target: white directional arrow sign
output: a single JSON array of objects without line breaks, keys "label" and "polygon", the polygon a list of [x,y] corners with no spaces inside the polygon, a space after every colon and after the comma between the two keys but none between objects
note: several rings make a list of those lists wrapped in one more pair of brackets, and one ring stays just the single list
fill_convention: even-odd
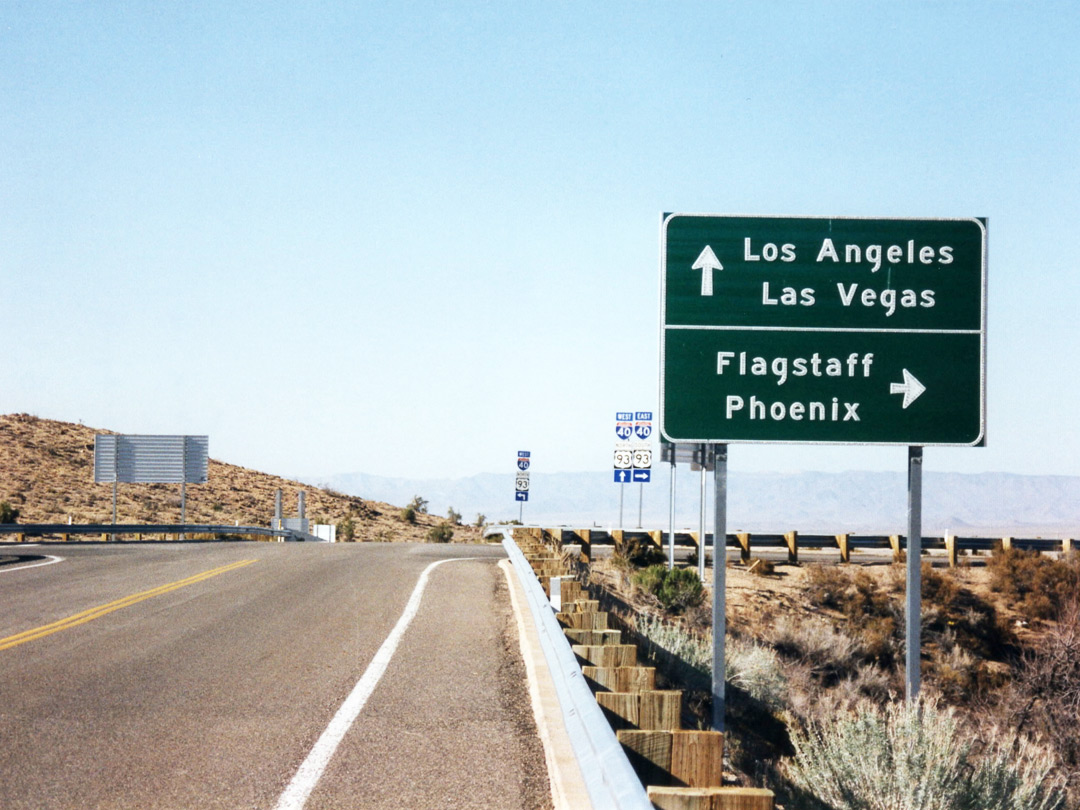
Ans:
[{"label": "white directional arrow sign", "polygon": [[926,389],[924,385],[905,368],[902,370],[904,381],[901,383],[890,383],[890,394],[903,394],[902,408],[907,409]]},{"label": "white directional arrow sign", "polygon": [[713,292],[713,270],[723,270],[723,266],[716,256],[710,245],[706,245],[692,266],[692,270],[702,270],[701,296],[712,296]]}]

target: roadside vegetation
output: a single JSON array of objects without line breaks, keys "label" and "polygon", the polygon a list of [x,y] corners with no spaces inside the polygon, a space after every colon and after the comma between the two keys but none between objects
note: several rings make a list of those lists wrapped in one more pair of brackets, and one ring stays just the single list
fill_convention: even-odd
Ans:
[{"label": "roadside vegetation", "polygon": [[[766,596],[729,611],[726,655],[728,747],[725,766],[741,783],[773,788],[782,807],[806,810],[951,810],[955,809],[1046,810],[1080,807],[1080,564],[1016,550],[997,550],[982,569],[939,569],[923,564],[922,694],[916,706],[904,705],[904,566],[778,565],[764,579],[798,581],[787,598]],[[703,728],[709,720],[708,683],[712,662],[710,601],[693,568],[668,569],[650,550],[628,545],[581,573],[642,643],[642,648],[669,682],[687,690],[687,704]],[[739,587],[752,591],[755,579],[747,577]]]}]

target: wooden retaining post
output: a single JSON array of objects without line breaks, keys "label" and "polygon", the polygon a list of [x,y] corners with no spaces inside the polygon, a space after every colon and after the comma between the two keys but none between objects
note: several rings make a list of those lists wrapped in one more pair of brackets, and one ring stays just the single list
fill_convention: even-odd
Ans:
[{"label": "wooden retaining post", "polygon": [[741,561],[744,563],[748,563],[751,556],[751,546],[750,533],[738,533],[736,534],[741,550]]},{"label": "wooden retaining post", "polygon": [[595,684],[599,689],[614,692],[637,692],[654,691],[656,687],[656,667],[641,667],[637,666],[617,667],[603,667],[587,665],[582,668],[582,672],[585,678]]},{"label": "wooden retaining post", "polygon": [[641,692],[597,692],[596,698],[612,726],[617,731],[621,729],[635,729],[661,731],[674,731],[680,728],[681,720],[682,690]]},{"label": "wooden retaining post", "polygon": [[663,538],[664,532],[661,530],[654,530],[648,532],[651,542],[658,548],[663,549]]},{"label": "wooden retaining post", "polygon": [[1013,538],[1011,537],[1003,537],[1001,540],[1003,550],[1010,550],[1013,546],[1012,542]]},{"label": "wooden retaining post", "polygon": [[850,547],[849,545],[850,533],[844,533],[835,535],[840,551],[841,561],[843,563],[850,563]]},{"label": "wooden retaining post", "polygon": [[768,789],[735,787],[693,788],[650,786],[648,790],[648,798],[658,810],[774,810],[774,793]]},{"label": "wooden retaining post", "polygon": [[791,531],[784,534],[785,539],[788,547],[788,562],[791,564],[798,564],[798,531]]},{"label": "wooden retaining post", "polygon": [[1062,538],[1062,556],[1069,560],[1076,551],[1075,540],[1067,538]]}]

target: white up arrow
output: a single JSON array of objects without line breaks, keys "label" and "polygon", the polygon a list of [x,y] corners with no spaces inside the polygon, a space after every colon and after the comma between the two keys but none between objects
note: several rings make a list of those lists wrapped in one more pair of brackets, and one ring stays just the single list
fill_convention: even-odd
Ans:
[{"label": "white up arrow", "polygon": [[890,394],[903,394],[903,399],[902,408],[905,409],[911,405],[927,388],[905,368],[902,370],[904,381],[903,383],[890,383]]},{"label": "white up arrow", "polygon": [[707,244],[692,266],[692,270],[702,270],[701,296],[711,296],[713,293],[713,270],[723,270],[723,267],[710,246]]}]

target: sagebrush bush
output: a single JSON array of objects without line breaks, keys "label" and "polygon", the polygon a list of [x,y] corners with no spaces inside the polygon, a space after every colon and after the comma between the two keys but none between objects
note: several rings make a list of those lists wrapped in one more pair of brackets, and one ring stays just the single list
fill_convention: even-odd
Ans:
[{"label": "sagebrush bush", "polygon": [[[910,703],[891,703],[882,710],[865,701],[856,710],[811,721],[805,729],[792,729],[795,758],[784,767],[793,783],[832,810],[1056,810],[1065,800],[1058,784],[1050,779],[1051,758],[1025,740],[984,728],[981,741],[974,734],[962,732],[954,712],[930,700],[921,699]],[[821,804],[794,799],[795,806],[818,808]],[[971,755],[978,742],[982,753],[978,756]]]},{"label": "sagebrush bush", "polygon": [[631,576],[631,584],[635,587],[647,593],[654,595],[659,589],[667,573],[666,565],[653,565],[634,572]]},{"label": "sagebrush bush", "polygon": [[695,571],[688,569],[675,568],[669,571],[665,564],[656,564],[640,570],[631,575],[631,584],[655,597],[665,609],[673,613],[679,613],[702,604],[705,594],[704,588]]},{"label": "sagebrush bush", "polygon": [[430,529],[427,534],[427,538],[428,542],[446,543],[450,542],[454,535],[454,530],[448,522],[443,521]]},{"label": "sagebrush bush", "polygon": [[995,550],[988,564],[991,577],[990,585],[993,590],[1002,594],[1010,604],[1033,618],[1048,619],[1054,618],[1060,606],[1067,604],[1080,595],[1080,567],[1075,563],[1053,560],[1037,552],[1010,548]]},{"label": "sagebrush bush", "polygon": [[809,666],[812,672],[827,683],[853,676],[864,657],[863,650],[856,639],[824,620],[816,619],[802,619],[784,615],[775,621],[767,637],[778,653],[789,659]]},{"label": "sagebrush bush", "polygon": [[[741,689],[773,710],[786,707],[788,691],[786,679],[775,651],[754,641],[728,635],[725,646],[725,680]],[[682,628],[659,617],[643,614],[636,617],[635,628],[642,637],[705,675],[711,675],[713,653],[711,636],[703,636],[688,632]]]}]

